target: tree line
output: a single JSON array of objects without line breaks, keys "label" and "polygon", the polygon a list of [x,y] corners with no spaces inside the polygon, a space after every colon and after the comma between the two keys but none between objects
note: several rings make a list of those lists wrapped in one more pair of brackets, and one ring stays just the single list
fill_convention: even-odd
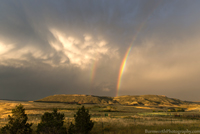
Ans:
[{"label": "tree line", "polygon": [[[83,105],[77,112],[74,116],[75,120],[75,124],[71,123],[68,129],[64,126],[64,121],[65,117],[63,113],[58,113],[57,109],[53,109],[53,111],[52,113],[46,112],[42,115],[40,123],[38,123],[36,132],[39,134],[88,134],[92,129],[94,125],[94,122],[91,121],[90,118],[89,110],[85,109],[85,108]],[[31,134],[33,131],[31,127],[34,124],[32,123],[27,123],[28,117],[26,113],[25,115],[25,108],[22,106],[24,105],[19,104],[13,109],[12,110],[12,116],[8,115],[8,118],[9,122],[5,126],[1,128],[2,133],[5,134]]]}]

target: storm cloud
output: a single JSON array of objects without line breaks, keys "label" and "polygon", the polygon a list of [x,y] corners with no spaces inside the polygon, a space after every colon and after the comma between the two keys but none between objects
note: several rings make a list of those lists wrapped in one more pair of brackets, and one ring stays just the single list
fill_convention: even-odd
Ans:
[{"label": "storm cloud", "polygon": [[190,1],[182,0],[171,1],[163,0],[129,0],[125,1],[117,0],[101,0],[97,1],[85,0],[58,0],[29,1],[21,0],[17,1],[11,0],[1,0],[0,5],[0,99],[36,100],[49,95],[58,94],[84,94],[114,96],[116,95],[118,77],[121,64],[126,52],[130,45],[132,46],[121,80],[121,86],[119,90],[119,95],[129,95],[152,94],[164,95],[185,100],[198,100],[200,71],[200,66],[199,55],[200,45],[199,41],[200,29],[199,25],[200,21],[199,6],[200,2],[197,0]]}]

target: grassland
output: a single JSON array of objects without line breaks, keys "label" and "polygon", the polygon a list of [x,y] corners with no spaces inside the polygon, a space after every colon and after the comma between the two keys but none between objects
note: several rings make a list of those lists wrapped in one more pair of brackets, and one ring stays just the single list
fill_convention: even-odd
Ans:
[{"label": "grassland", "polygon": [[[37,125],[40,121],[41,116],[46,112],[52,112],[53,108],[58,108],[58,112],[65,113],[65,124],[63,125],[69,126],[70,122],[74,122],[74,115],[81,106],[84,105],[90,112],[91,118],[95,123],[94,127],[91,133],[100,134],[104,133],[105,134],[124,134],[124,133],[128,134],[137,133],[141,134],[147,132],[151,130],[156,130],[160,131],[165,129],[166,130],[185,130],[187,129],[191,131],[200,130],[200,114],[199,110],[200,106],[199,104],[185,104],[165,106],[157,105],[123,105],[118,103],[110,105],[106,104],[77,104],[57,103],[32,102],[14,101],[10,101],[0,100],[0,127],[4,126],[8,121],[7,117],[10,113],[11,116],[11,109],[16,108],[14,107],[20,103],[25,106],[26,112],[28,116],[28,122],[34,123],[33,128],[35,130]],[[166,112],[169,107],[180,107],[185,109],[185,112]]]}]

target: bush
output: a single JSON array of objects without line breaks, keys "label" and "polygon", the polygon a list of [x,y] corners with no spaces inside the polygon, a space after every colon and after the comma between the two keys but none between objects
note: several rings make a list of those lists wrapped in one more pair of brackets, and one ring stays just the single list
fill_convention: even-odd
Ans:
[{"label": "bush", "polygon": [[75,116],[74,114],[75,121],[75,125],[71,123],[70,127],[69,125],[68,133],[71,134],[88,134],[89,132],[90,131],[91,131],[94,125],[94,124],[90,119],[89,110],[85,110],[85,108],[83,105],[77,112]]},{"label": "bush", "polygon": [[182,108],[176,108],[176,110],[175,108],[176,112],[184,112],[186,111]]},{"label": "bush", "polygon": [[67,132],[66,127],[63,126],[64,122],[64,114],[58,113],[57,114],[57,109],[54,109],[52,113],[46,112],[45,112],[43,116],[42,114],[41,121],[38,125],[37,128],[37,133],[42,134],[47,134],[45,133],[52,134],[66,134]]},{"label": "bush", "polygon": [[176,108],[170,108],[169,107],[168,112],[176,112],[175,109]]},{"label": "bush", "polygon": [[1,131],[3,132],[1,133],[8,134],[28,134],[32,133],[32,128],[31,130],[32,122],[31,124],[27,123],[28,118],[27,115],[26,113],[25,115],[25,108],[24,110],[23,105],[19,104],[21,105],[16,106],[15,109],[12,109],[12,116],[8,115],[9,120],[8,124],[5,125],[7,126],[2,127]]}]

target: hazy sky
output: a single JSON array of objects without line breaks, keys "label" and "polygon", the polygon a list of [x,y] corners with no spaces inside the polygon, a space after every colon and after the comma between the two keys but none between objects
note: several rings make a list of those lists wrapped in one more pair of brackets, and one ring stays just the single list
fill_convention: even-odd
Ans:
[{"label": "hazy sky", "polygon": [[[82,94],[112,96],[121,95],[136,95],[151,94],[164,95],[185,100],[200,100],[199,96],[200,92],[200,37],[200,0],[175,0],[171,1],[167,0],[55,0],[0,0],[0,99],[36,100],[50,95],[59,94]],[[117,93],[117,87],[121,64],[129,47],[131,47],[121,79],[121,85]]]}]

